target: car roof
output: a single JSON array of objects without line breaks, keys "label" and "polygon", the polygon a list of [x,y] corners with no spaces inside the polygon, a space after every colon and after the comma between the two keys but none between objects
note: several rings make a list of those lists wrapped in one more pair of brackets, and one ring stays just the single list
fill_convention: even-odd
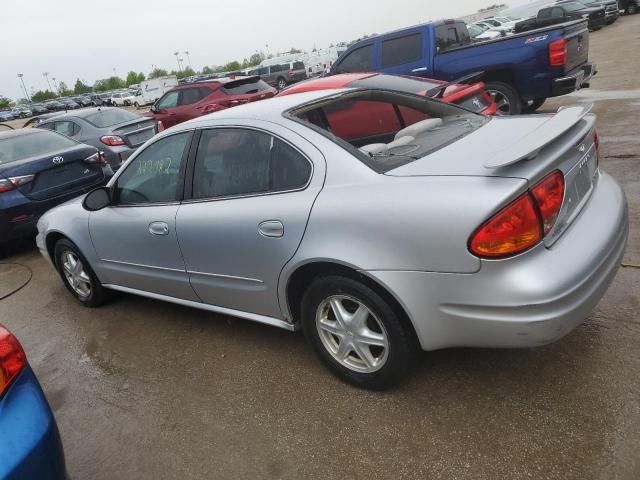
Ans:
[{"label": "car roof", "polygon": [[343,88],[351,82],[378,75],[378,73],[346,73],[318,78],[312,78],[295,84],[287,88],[281,92],[282,96],[290,94],[308,91],[311,89],[334,89]]}]

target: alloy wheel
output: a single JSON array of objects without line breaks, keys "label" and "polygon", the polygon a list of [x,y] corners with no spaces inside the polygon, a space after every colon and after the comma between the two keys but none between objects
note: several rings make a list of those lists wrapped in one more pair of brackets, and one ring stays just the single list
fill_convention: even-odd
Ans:
[{"label": "alloy wheel", "polygon": [[497,106],[497,111],[499,115],[509,115],[511,111],[511,104],[509,100],[505,94],[497,90],[487,90],[487,92],[493,99]]},{"label": "alloy wheel", "polygon": [[87,298],[91,293],[91,281],[89,276],[84,269],[83,264],[77,254],[67,249],[62,255],[62,263],[64,275],[67,282],[74,292],[81,298]]},{"label": "alloy wheel", "polygon": [[361,373],[374,373],[383,367],[388,357],[389,347],[388,335],[383,325],[365,304],[354,298],[342,295],[333,295],[322,301],[317,308],[316,317],[316,327],[322,343],[328,353],[341,365],[353,371]]}]

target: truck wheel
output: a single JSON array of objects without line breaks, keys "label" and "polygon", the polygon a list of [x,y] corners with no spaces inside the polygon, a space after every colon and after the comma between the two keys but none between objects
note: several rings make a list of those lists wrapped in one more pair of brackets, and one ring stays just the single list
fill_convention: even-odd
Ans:
[{"label": "truck wheel", "polygon": [[522,108],[522,113],[533,113],[539,109],[545,102],[547,98],[538,98],[527,101],[523,101]]},{"label": "truck wheel", "polygon": [[497,105],[497,115],[516,115],[521,113],[522,108],[520,98],[519,96],[513,87],[506,83],[497,81],[495,82],[485,82],[486,90],[493,99]]}]

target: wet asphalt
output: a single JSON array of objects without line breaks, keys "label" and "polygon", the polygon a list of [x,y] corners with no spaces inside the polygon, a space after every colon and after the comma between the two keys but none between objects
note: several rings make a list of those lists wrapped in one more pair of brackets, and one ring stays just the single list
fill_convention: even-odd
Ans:
[{"label": "wet asphalt", "polygon": [[[380,393],[358,390],[335,379],[317,361],[301,335],[236,319],[123,294],[96,311],[79,306],[66,292],[59,278],[30,244],[24,244],[8,260],[28,266],[0,265],[0,297],[34,274],[26,288],[0,302],[0,321],[18,335],[51,403],[60,428],[71,479],[198,479],[406,478],[427,479],[640,479],[640,269],[621,268],[606,296],[582,325],[558,343],[540,348],[516,350],[456,349],[423,354],[416,372],[396,390]],[[547,103],[541,111],[553,112],[559,105],[594,99],[604,154],[600,165],[621,183],[629,200],[631,227],[625,263],[640,264],[640,79],[640,14],[591,34],[591,58],[600,69],[591,89]]]}]

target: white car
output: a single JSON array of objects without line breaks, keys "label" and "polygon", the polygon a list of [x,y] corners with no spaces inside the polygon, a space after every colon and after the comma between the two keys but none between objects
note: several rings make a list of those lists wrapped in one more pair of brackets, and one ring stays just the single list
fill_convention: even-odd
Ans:
[{"label": "white car", "polygon": [[126,92],[120,92],[114,93],[111,97],[111,104],[115,106],[128,106],[133,104],[135,98],[133,92],[128,91]]},{"label": "white car", "polygon": [[501,32],[490,29],[487,25],[483,24],[471,24],[467,26],[469,34],[472,39],[480,41],[483,40],[490,40],[502,37],[503,35]]}]

